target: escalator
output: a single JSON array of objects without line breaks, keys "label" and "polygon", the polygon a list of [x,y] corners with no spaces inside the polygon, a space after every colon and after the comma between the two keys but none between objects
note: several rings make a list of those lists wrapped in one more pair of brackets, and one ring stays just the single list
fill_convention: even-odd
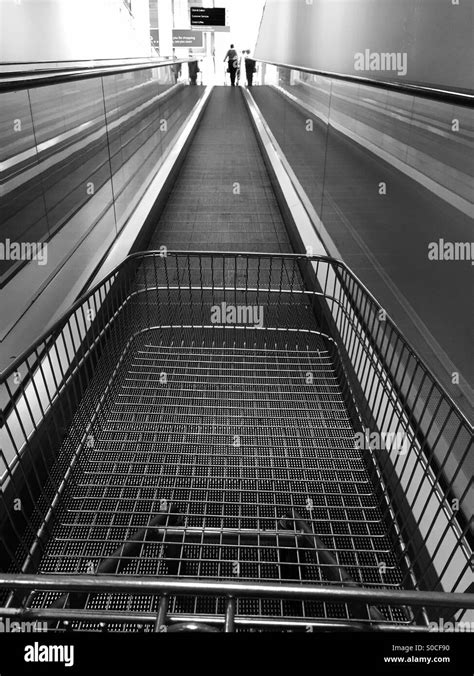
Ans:
[{"label": "escalator", "polygon": [[157,250],[163,245],[172,250],[259,251],[274,253],[292,251],[288,234],[240,89],[214,87],[197,131],[187,153],[185,161],[148,245],[149,250]]}]

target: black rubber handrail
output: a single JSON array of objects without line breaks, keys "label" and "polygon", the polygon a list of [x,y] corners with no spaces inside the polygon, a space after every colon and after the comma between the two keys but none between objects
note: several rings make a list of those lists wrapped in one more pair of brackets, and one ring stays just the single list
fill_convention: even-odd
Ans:
[{"label": "black rubber handrail", "polygon": [[299,66],[292,64],[281,63],[255,58],[255,60],[261,63],[278,67],[291,69],[313,74],[330,79],[339,80],[397,92],[409,95],[413,95],[445,102],[474,107],[474,92],[468,89],[448,90],[441,87],[428,86],[415,83],[400,83],[392,81],[378,80],[365,77],[315,69]]},{"label": "black rubber handrail", "polygon": [[[126,67],[148,67],[152,65],[159,67],[163,65],[169,65],[171,60],[166,61],[160,60],[152,61],[148,59],[132,60],[129,64],[122,61],[115,63],[108,62],[104,63],[95,63],[94,61],[70,62],[77,65],[65,65],[46,67],[42,64],[37,68],[26,68],[15,70],[8,70],[0,71],[0,78],[8,80],[13,79],[21,80],[27,77],[35,78],[41,76],[84,71],[93,73],[104,69],[115,69]],[[31,64],[23,64],[28,67]]]},{"label": "black rubber handrail", "polygon": [[0,82],[0,92],[14,91],[70,82],[131,72],[169,66],[173,64],[199,60],[197,56],[193,58],[161,60],[157,61],[146,60],[141,63],[100,66],[67,67],[56,69],[35,70],[24,73],[14,72],[1,73]]},{"label": "black rubber handrail", "polygon": [[162,57],[145,56],[118,57],[109,57],[77,59],[48,59],[39,61],[35,60],[13,61],[1,61],[0,66],[6,66],[17,65],[21,66],[37,64],[39,65],[46,64],[60,64],[75,63],[79,64],[81,63],[112,62],[122,63],[135,61],[136,62],[140,61],[140,62],[154,59],[159,60],[163,60]]}]

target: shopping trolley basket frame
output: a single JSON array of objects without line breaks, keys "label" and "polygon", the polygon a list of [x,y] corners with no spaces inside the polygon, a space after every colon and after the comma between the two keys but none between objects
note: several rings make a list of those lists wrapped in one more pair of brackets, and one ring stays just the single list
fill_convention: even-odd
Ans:
[{"label": "shopping trolley basket frame", "polygon": [[[261,590],[261,596],[342,599],[348,609],[366,604],[367,614],[360,623],[349,614],[342,621],[326,616],[318,618],[251,618],[255,625],[371,626],[427,627],[430,617],[466,617],[473,604],[472,595],[466,593],[472,578],[472,535],[470,517],[473,478],[469,476],[469,453],[472,448],[472,427],[374,298],[344,263],[324,256],[164,251],[133,254],[75,304],[70,310],[2,375],[3,400],[8,400],[2,414],[2,568],[9,573],[0,577],[0,588],[6,590],[4,615],[91,618],[96,611],[105,620],[112,612],[78,608],[33,608],[30,595],[18,594],[18,590],[80,588],[87,590],[92,585],[117,591],[133,584],[164,598],[194,585],[194,594],[222,594],[229,599],[227,610],[210,619],[227,627],[251,622],[236,610],[235,599]],[[228,344],[237,339],[262,340],[262,335],[302,339],[311,333],[328,350],[355,433],[364,441],[361,451],[369,476],[377,491],[377,501],[403,577],[400,589],[366,588],[356,583],[301,584],[285,591],[285,582],[233,585],[227,580],[153,580],[122,575],[111,578],[54,574],[31,575],[36,570],[53,527],[58,504],[88,443],[88,434],[108,405],[104,393],[115,386],[113,377],[137,336],[148,334],[153,326],[161,335],[171,330],[186,343],[197,329],[211,337],[224,333]],[[269,325],[210,324],[209,309],[224,304],[248,308],[264,306]],[[374,622],[369,603],[386,602],[411,608],[399,625],[390,619]],[[371,447],[370,434],[403,435],[407,450]],[[175,618],[209,619],[205,614],[177,613]],[[160,615],[152,612],[145,619],[145,625]],[[19,498],[23,508],[16,512],[12,506]],[[91,395],[89,386],[94,377],[97,381]],[[341,552],[336,552],[339,575]],[[309,316],[316,318],[311,327],[307,324]],[[175,617],[166,605],[167,617]],[[163,626],[163,603],[159,625]]]}]

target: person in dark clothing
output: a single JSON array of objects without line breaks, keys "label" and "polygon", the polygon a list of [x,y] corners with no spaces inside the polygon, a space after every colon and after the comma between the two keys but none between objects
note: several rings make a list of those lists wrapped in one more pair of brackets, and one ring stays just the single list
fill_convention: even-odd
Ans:
[{"label": "person in dark clothing", "polygon": [[232,43],[224,59],[224,63],[227,59],[228,63],[227,71],[230,75],[231,82],[231,86],[235,86],[235,83],[238,66],[238,54],[233,45]]},{"label": "person in dark clothing", "polygon": [[248,87],[253,86],[253,76],[256,71],[256,61],[250,57],[250,50],[247,50],[247,55],[245,59],[245,66],[247,82]]},{"label": "person in dark clothing", "polygon": [[173,74],[175,84],[177,83],[180,77],[182,68],[182,64],[180,63],[172,63],[171,67]]},{"label": "person in dark clothing", "polygon": [[197,77],[200,70],[198,65],[198,61],[193,61],[188,63],[188,67],[190,82],[191,85],[196,85],[197,83]]},{"label": "person in dark clothing", "polygon": [[[171,68],[172,71],[175,84],[177,83],[181,75],[182,69],[182,64],[180,63],[172,63]],[[173,48],[173,60],[177,60],[176,52],[175,48]]]}]

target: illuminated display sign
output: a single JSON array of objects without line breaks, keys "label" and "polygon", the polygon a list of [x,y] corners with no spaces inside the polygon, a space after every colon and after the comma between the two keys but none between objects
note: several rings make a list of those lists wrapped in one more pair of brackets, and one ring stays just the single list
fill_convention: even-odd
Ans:
[{"label": "illuminated display sign", "polygon": [[190,7],[191,26],[201,27],[206,26],[226,26],[226,12],[225,8],[214,8]]}]

